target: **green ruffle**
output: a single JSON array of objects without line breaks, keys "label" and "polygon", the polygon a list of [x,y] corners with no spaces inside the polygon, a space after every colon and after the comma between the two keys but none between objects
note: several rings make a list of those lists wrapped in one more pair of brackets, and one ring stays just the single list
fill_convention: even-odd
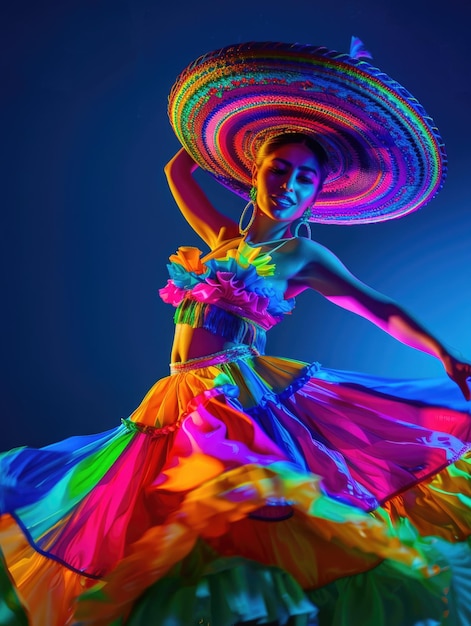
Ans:
[{"label": "green ruffle", "polygon": [[148,589],[135,605],[129,618],[122,622],[115,622],[112,626],[232,626],[246,624],[297,626],[471,626],[471,545],[467,542],[452,544],[438,538],[427,538],[423,547],[432,560],[441,564],[441,572],[427,579],[410,578],[386,561],[368,572],[342,578],[320,589],[305,592],[290,575],[275,567],[270,567],[241,558],[219,558],[201,541],[193,552],[168,575]]},{"label": "green ruffle", "polygon": [[291,575],[275,567],[270,567],[238,557],[218,558],[203,542],[199,542],[193,552],[168,575],[148,589],[134,606],[131,616],[123,622],[116,622],[111,626],[149,626],[234,626],[239,623],[274,624],[289,624],[295,626],[309,626],[316,624],[315,617],[317,610]]},{"label": "green ruffle", "polygon": [[28,626],[28,619],[21,604],[12,584],[3,560],[3,554],[0,549],[0,622],[1,626]]}]

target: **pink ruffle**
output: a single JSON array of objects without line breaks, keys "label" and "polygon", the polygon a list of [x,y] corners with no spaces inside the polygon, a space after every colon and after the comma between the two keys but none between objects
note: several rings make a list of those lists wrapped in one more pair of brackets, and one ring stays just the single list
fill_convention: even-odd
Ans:
[{"label": "pink ruffle", "polygon": [[161,298],[164,302],[176,307],[182,302],[189,290],[183,288],[177,287],[172,280],[168,280],[166,286],[158,290]]},{"label": "pink ruffle", "polygon": [[279,318],[268,313],[267,308],[270,302],[269,298],[246,290],[243,281],[239,280],[231,272],[217,272],[215,278],[207,278],[205,282],[197,284],[190,290],[177,287],[172,280],[168,281],[166,286],[159,291],[160,296],[164,302],[177,306],[188,296],[195,301],[207,304],[213,304],[227,311],[251,320],[265,329],[269,329],[279,322]]},{"label": "pink ruffle", "polygon": [[229,272],[218,271],[215,278],[207,278],[205,283],[201,283],[195,286],[192,291],[192,297],[197,300],[202,302],[217,303],[223,302],[228,304],[232,307],[237,307],[244,311],[244,315],[254,319],[259,317],[262,318],[267,314],[267,308],[269,304],[268,298],[246,290],[244,283]]}]

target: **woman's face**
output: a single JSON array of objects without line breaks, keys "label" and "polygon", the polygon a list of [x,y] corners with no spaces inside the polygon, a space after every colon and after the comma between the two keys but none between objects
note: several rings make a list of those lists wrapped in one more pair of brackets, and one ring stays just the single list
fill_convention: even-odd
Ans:
[{"label": "woman's face", "polygon": [[318,159],[306,145],[299,143],[293,143],[277,147],[264,157],[258,166],[254,166],[253,177],[253,183],[257,191],[257,207],[261,212],[275,221],[286,222],[291,222],[301,217],[305,210],[312,206],[322,186],[322,171]]}]

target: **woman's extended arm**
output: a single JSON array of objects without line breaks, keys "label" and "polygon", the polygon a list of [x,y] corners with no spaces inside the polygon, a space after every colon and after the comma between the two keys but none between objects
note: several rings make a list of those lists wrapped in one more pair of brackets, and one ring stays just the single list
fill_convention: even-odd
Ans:
[{"label": "woman's extended arm", "polygon": [[461,359],[460,356],[444,345],[392,299],[367,286],[353,275],[339,260],[335,255],[322,246],[308,241],[307,254],[308,260],[299,274],[295,277],[295,281],[318,291],[330,301],[367,319],[401,342],[440,359],[447,373],[457,384],[468,401],[471,396],[467,379],[471,377],[471,364]]},{"label": "woman's extended arm", "polygon": [[183,215],[195,232],[212,248],[216,246],[218,241],[235,237],[239,234],[238,227],[236,223],[216,210],[192,175],[198,166],[189,154],[182,147],[164,168],[170,189],[175,200]]}]

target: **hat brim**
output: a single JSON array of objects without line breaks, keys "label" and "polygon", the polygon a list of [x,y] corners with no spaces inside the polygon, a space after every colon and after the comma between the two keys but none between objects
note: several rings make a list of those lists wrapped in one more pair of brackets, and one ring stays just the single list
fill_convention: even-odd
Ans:
[{"label": "hat brim", "polygon": [[321,223],[355,224],[377,222],[403,216],[424,206],[441,188],[446,174],[446,154],[439,132],[423,108],[405,88],[366,61],[320,47],[270,42],[253,42],[229,46],[202,56],[186,68],[178,77],[170,93],[168,111],[171,124],[180,142],[200,166],[208,171],[223,185],[246,199],[251,186],[252,168],[259,147],[268,137],[287,132],[300,132],[315,137],[328,155],[328,173],[313,210],[312,220]]}]

